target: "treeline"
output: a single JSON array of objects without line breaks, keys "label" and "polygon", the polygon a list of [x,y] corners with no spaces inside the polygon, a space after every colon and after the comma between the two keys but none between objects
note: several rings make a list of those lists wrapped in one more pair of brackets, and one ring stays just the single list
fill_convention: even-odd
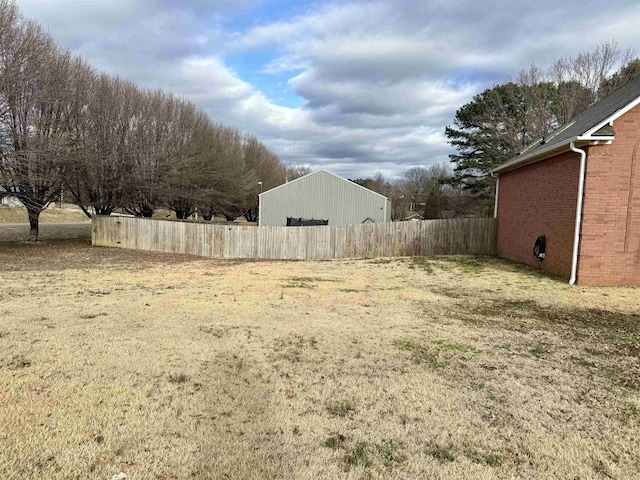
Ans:
[{"label": "treeline", "polygon": [[640,75],[640,59],[634,58],[632,50],[621,50],[615,42],[604,42],[593,50],[581,53],[576,56],[558,59],[545,69],[534,64],[520,71],[517,80],[493,86],[479,94],[457,111],[452,126],[446,127],[445,134],[456,153],[450,155],[450,164],[442,163],[426,167],[415,167],[407,170],[403,177],[387,181],[380,172],[372,178],[353,181],[392,199],[392,220],[405,220],[410,213],[417,213],[428,219],[493,215],[495,181],[490,175],[490,171],[513,157],[531,143],[544,137],[557,128],[571,121],[595,102],[606,97]]},{"label": "treeline", "polygon": [[356,183],[388,197],[392,202],[392,209],[391,216],[393,221],[401,221],[406,220],[408,215],[417,213],[427,219],[439,219],[475,215],[476,201],[475,196],[456,184],[454,173],[449,164],[445,163],[441,163],[425,167],[415,167],[408,169],[402,177],[387,181],[379,171],[373,178],[351,180]]},{"label": "treeline", "polygon": [[108,215],[118,209],[140,216],[151,216],[158,207],[174,210],[178,218],[187,218],[197,209],[206,220],[217,214],[232,219],[242,215],[253,221],[257,214],[257,193],[283,183],[288,175],[295,176],[297,168],[289,171],[276,155],[254,137],[244,136],[235,129],[212,123],[205,113],[186,100],[161,91],[148,91],[120,78],[97,72],[82,60],[56,45],[50,36],[36,23],[25,18],[12,0],[0,0],[0,186],[26,206],[31,226],[30,240],[37,240],[39,214],[64,191],[64,199],[73,201],[89,216],[96,214]]},{"label": "treeline", "polygon": [[557,128],[573,119],[595,102],[602,99],[640,75],[640,60],[634,57],[631,50],[621,50],[615,42],[605,42],[595,48],[572,57],[558,59],[545,69],[535,64],[521,71],[517,80],[494,86],[477,95],[457,111],[452,125],[446,128],[445,133],[450,143],[457,151],[449,157],[454,166],[453,184],[467,191],[476,198],[475,210],[485,215],[492,214],[495,182],[490,176],[490,171],[511,158],[531,143],[544,137]]}]

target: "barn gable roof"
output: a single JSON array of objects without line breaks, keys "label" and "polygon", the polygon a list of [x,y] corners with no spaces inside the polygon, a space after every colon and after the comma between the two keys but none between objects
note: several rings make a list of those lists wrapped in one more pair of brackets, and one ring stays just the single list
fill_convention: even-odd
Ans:
[{"label": "barn gable roof", "polygon": [[640,77],[633,80],[609,96],[597,102],[591,106],[580,115],[570,122],[557,129],[545,138],[531,144],[515,157],[493,170],[492,173],[502,173],[549,157],[568,150],[571,142],[590,144],[595,142],[612,141],[615,135],[612,122],[640,103]]},{"label": "barn gable roof", "polygon": [[366,190],[369,193],[383,198],[388,199],[387,197],[374,191],[369,189],[349,180],[344,178],[325,170],[318,170],[278,186],[266,191],[259,194],[259,196],[265,195],[290,185],[301,180],[306,179],[312,176],[320,174],[326,174],[339,179],[347,183],[352,186]]}]

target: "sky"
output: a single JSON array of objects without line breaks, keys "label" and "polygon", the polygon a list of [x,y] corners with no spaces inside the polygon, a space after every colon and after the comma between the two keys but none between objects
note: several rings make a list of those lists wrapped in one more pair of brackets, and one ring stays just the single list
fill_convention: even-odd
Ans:
[{"label": "sky", "polygon": [[517,77],[518,71],[533,63],[544,66],[559,58],[592,49],[601,42],[615,40],[622,49],[632,48],[640,55],[640,1],[608,0],[605,13],[600,0],[562,1],[397,0],[375,1],[251,0],[16,0],[23,13],[39,22],[62,46],[85,58],[94,68],[129,79],[144,88],[160,88],[189,99],[208,113],[212,119],[256,136],[289,164],[328,170],[348,178],[373,177],[378,171],[388,178],[401,177],[408,168],[446,162],[452,150],[444,135],[444,128],[452,123],[457,109],[488,87]]}]

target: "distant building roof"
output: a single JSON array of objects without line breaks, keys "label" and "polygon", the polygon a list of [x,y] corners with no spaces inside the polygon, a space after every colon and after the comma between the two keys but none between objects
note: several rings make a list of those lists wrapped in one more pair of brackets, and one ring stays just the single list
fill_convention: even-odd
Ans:
[{"label": "distant building roof", "polygon": [[356,183],[332,173],[325,170],[317,170],[305,175],[297,178],[289,182],[283,184],[261,193],[258,195],[260,196],[268,194],[274,191],[288,186],[300,180],[322,173],[328,174],[345,182],[357,188],[363,189],[370,193],[386,199],[385,196]]},{"label": "distant building roof", "polygon": [[545,138],[531,144],[515,157],[493,170],[492,173],[502,173],[549,157],[568,150],[571,142],[582,142],[586,144],[604,141],[610,141],[614,139],[615,133],[611,124],[616,119],[640,103],[640,77],[633,80],[609,96],[595,103],[573,120],[557,129]]}]

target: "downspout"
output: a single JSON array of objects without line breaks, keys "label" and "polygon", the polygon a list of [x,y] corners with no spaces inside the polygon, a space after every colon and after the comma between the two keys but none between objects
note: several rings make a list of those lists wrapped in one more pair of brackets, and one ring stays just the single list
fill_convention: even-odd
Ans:
[{"label": "downspout", "polygon": [[574,237],[571,272],[571,276],[569,282],[570,285],[574,285],[576,281],[578,258],[579,245],[580,241],[580,232],[582,215],[584,186],[586,165],[586,151],[575,147],[575,142],[571,142],[570,147],[571,151],[575,152],[580,154],[580,167],[578,191],[575,222]]},{"label": "downspout", "polygon": [[494,203],[494,218],[497,218],[498,214],[498,206],[499,186],[499,175],[497,175],[493,173],[491,173],[491,177],[495,178],[496,180],[496,187]]}]

